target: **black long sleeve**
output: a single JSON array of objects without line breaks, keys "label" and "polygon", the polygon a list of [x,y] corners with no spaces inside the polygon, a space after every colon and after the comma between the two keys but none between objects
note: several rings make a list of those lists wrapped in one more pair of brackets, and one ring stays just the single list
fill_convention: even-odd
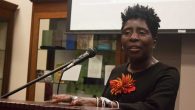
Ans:
[{"label": "black long sleeve", "polygon": [[[177,69],[173,68],[161,63],[157,63],[143,72],[137,73],[132,74],[135,81],[136,91],[133,92],[129,94],[122,94],[115,96],[110,93],[109,81],[108,82],[103,93],[103,96],[108,98],[112,100],[116,100],[119,102],[120,108],[120,109],[125,110],[174,110],[175,102],[179,85],[179,82],[180,78]],[[111,74],[109,80],[115,79],[120,76],[121,76],[122,72],[124,74],[130,74],[127,70],[127,66],[126,64],[114,69]]]}]

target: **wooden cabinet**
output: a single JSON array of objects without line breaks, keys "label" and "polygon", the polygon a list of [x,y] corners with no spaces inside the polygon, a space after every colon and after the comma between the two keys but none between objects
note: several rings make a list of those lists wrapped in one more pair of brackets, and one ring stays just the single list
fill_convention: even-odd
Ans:
[{"label": "wooden cabinet", "polygon": [[10,71],[11,59],[12,50],[13,34],[14,18],[14,14],[17,8],[17,5],[4,1],[1,0],[0,3],[0,89],[1,93],[0,94],[2,95],[8,92],[9,84]]},{"label": "wooden cabinet", "polygon": [[[30,51],[28,71],[28,82],[36,78],[37,78],[37,72],[51,70],[55,68],[58,64],[65,63],[77,57],[81,54],[87,49],[83,48],[78,48],[79,43],[80,44],[78,39],[83,35],[85,36],[92,35],[93,37],[93,47],[100,49],[97,52],[98,55],[105,57],[102,64],[101,75],[100,77],[103,75],[103,82],[104,80],[105,65],[117,65],[122,63],[124,59],[121,49],[120,39],[120,35],[115,33],[109,33],[103,32],[105,33],[97,32],[99,33],[91,32],[87,32],[81,33],[77,32],[68,32],[66,31],[68,19],[68,0],[31,0],[33,3],[33,11],[31,32]],[[84,89],[83,84],[88,84],[90,80],[95,80],[92,78],[87,78],[88,66],[88,62],[84,62],[86,63],[82,63],[82,67],[81,72],[84,74],[80,74],[81,80],[79,77],[79,82],[70,81],[66,81],[62,84],[64,88],[60,88],[63,90],[70,90],[71,85],[79,85],[79,87],[77,86],[73,89],[76,89],[78,94],[82,94]],[[35,85],[31,85],[27,90],[27,95],[26,99],[33,101],[35,98]],[[68,48],[67,45],[62,43],[67,42],[68,36],[72,35],[77,36],[75,42],[75,48]],[[62,36],[65,34],[65,39],[61,38],[61,43],[57,42],[57,44],[53,44],[54,40],[53,33],[57,32]],[[103,38],[107,38],[106,41],[110,42],[110,45],[106,47],[107,46],[102,47],[100,46],[98,47],[98,42]],[[49,41],[49,44],[44,44],[44,35],[52,37],[47,39],[52,39],[52,41]],[[57,77],[55,74],[52,78],[53,87],[53,91],[56,91],[56,83],[53,79]],[[90,96],[97,94],[91,94],[86,91],[85,90],[84,95]],[[101,82],[101,77],[96,80]],[[90,85],[87,85],[87,88],[90,87]],[[60,26],[56,28],[59,23]],[[102,83],[101,86],[105,86]],[[93,66],[96,67],[96,65]]]}]

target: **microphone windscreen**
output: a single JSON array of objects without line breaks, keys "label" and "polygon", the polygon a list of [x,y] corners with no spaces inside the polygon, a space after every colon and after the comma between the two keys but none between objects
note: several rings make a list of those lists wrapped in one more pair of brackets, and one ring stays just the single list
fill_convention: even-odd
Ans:
[{"label": "microphone windscreen", "polygon": [[89,58],[94,57],[96,54],[96,50],[91,48],[90,47],[87,51],[88,55],[89,53]]}]

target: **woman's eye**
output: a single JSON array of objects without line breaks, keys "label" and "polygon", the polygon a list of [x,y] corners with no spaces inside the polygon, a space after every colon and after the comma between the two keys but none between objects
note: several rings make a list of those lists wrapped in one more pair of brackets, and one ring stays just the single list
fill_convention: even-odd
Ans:
[{"label": "woman's eye", "polygon": [[143,35],[144,34],[146,33],[144,32],[139,32],[139,34]]},{"label": "woman's eye", "polygon": [[148,34],[144,31],[140,31],[139,34],[141,35],[145,35]]},{"label": "woman's eye", "polygon": [[121,33],[124,35],[131,35],[131,32],[129,31],[125,31]]}]

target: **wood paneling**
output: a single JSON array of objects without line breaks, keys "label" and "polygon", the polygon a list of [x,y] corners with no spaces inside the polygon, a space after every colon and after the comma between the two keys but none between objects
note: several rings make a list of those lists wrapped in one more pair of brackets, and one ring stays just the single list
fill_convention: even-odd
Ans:
[{"label": "wood paneling", "polygon": [[9,85],[10,71],[11,60],[12,50],[13,35],[14,19],[14,15],[16,8],[17,10],[17,5],[4,1],[0,1],[0,19],[8,23],[7,28],[6,46],[5,51],[6,49],[5,53],[5,56],[3,72],[3,78],[2,91],[2,95],[8,92]]},{"label": "wood paneling", "polygon": [[[36,78],[37,61],[38,43],[39,37],[38,39],[39,33],[40,18],[41,19],[60,18],[67,18],[67,1],[65,0],[58,0],[55,2],[47,2],[47,0],[46,0],[42,2],[37,2],[33,0],[31,0],[35,2],[33,2],[33,7],[31,31],[30,46],[29,58],[28,75],[28,82]],[[32,101],[34,101],[35,91],[35,85],[33,85],[28,88],[27,87],[27,92],[26,99]]]},{"label": "wood paneling", "polygon": [[37,3],[33,4],[33,10],[35,13],[40,12],[67,12],[67,2],[68,1],[64,0],[60,2],[51,2]]}]

